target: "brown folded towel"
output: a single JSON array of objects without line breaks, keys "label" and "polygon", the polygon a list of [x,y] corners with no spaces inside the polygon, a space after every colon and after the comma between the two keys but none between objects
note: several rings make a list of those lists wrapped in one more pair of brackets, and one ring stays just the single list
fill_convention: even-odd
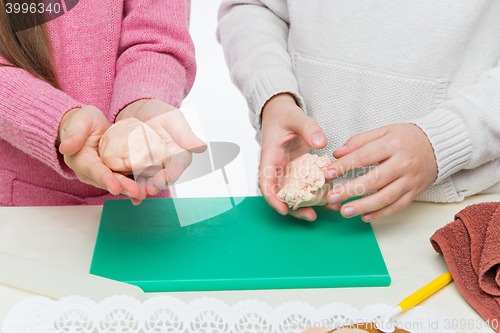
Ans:
[{"label": "brown folded towel", "polygon": [[431,238],[432,245],[437,252],[443,254],[457,287],[465,298],[496,332],[500,332],[500,202],[488,202],[469,206],[455,215],[455,221],[438,230]]}]

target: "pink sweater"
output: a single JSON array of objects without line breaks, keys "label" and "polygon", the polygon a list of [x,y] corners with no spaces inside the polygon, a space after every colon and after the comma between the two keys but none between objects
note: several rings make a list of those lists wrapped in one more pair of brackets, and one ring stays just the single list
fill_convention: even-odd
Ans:
[{"label": "pink sweater", "polygon": [[[189,0],[112,0],[95,2],[82,0],[67,13],[48,23],[54,52],[54,59],[59,81],[63,91],[58,90],[18,68],[0,67],[0,206],[76,205],[89,204],[102,204],[105,199],[126,198],[122,195],[115,197],[105,191],[80,182],[72,170],[65,165],[61,155],[55,147],[59,124],[65,112],[73,108],[90,104],[99,108],[111,123],[122,108],[135,100],[146,98],[156,98],[178,107],[193,85],[196,69],[193,44],[188,31],[190,5]],[[158,194],[164,197],[170,195],[167,189]],[[0,57],[0,62],[7,63],[4,59]]]}]

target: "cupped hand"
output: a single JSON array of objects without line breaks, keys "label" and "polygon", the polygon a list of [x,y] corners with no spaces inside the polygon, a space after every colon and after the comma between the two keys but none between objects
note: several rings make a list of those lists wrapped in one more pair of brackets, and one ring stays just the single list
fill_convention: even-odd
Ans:
[{"label": "cupped hand", "polygon": [[[114,126],[104,135],[100,144],[101,156],[107,165],[116,171],[124,175],[134,174],[141,191],[134,203],[139,203],[148,195],[154,195],[163,187],[173,184],[190,164],[192,160],[192,153],[200,153],[206,150],[206,143],[195,136],[180,110],[159,100],[151,99],[143,99],[132,103],[123,109],[118,115]],[[145,144],[146,150],[137,147],[139,138],[145,138]]]},{"label": "cupped hand", "polygon": [[134,181],[120,174],[114,173],[103,163],[97,152],[98,144],[101,137],[110,125],[103,113],[97,108],[91,105],[87,105],[80,108],[76,108],[69,111],[64,115],[59,127],[59,133],[56,145],[58,145],[60,153],[64,155],[64,163],[73,170],[80,181],[87,184],[103,189],[107,189],[112,194],[117,195],[121,192],[125,193],[130,196],[138,196],[140,190]]},{"label": "cupped hand", "polygon": [[[293,96],[287,93],[283,93],[274,96],[266,103],[262,111],[262,147],[259,171],[259,185],[262,193],[267,202],[282,215],[290,214],[295,217],[311,221],[316,219],[316,212],[310,207],[303,207],[295,210],[289,209],[287,205],[276,198],[283,178],[286,173],[286,166],[294,159],[308,152],[310,147],[318,150],[327,145],[327,139],[324,133],[316,121],[306,115],[302,109],[298,107]],[[339,209],[340,205],[335,207],[328,204],[327,208]]]},{"label": "cupped hand", "polygon": [[347,172],[374,164],[380,163],[367,173],[331,190],[328,195],[329,204],[337,204],[351,198],[377,191],[377,192],[343,205],[341,209],[342,215],[346,217],[361,215],[366,223],[392,214],[403,209],[428,188],[436,180],[438,171],[433,149],[424,132],[414,124],[394,124],[375,129],[352,137],[341,147],[332,153],[337,160],[330,164],[325,173],[326,179],[333,179],[341,176]]}]

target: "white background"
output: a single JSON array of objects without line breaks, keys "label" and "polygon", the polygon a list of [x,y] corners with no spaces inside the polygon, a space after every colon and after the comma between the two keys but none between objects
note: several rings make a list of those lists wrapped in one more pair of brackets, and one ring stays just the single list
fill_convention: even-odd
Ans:
[{"label": "white background", "polygon": [[[260,194],[257,184],[257,175],[260,147],[255,139],[256,132],[252,126],[248,117],[249,111],[247,104],[243,96],[231,81],[228,69],[226,65],[221,45],[216,41],[217,13],[221,0],[193,0],[191,7],[191,22],[190,31],[195,44],[197,65],[198,65],[197,76],[192,90],[184,101],[183,106],[195,105],[201,122],[206,140],[210,142],[222,141],[235,143],[240,146],[242,156],[244,160],[248,186],[233,194],[242,195],[255,195]],[[191,197],[208,196],[219,196],[218,190],[211,181],[197,181],[194,186],[178,185],[177,190],[177,197]]]},{"label": "white background", "polygon": [[[306,302],[317,308],[332,302],[343,302],[351,304],[360,310],[373,303],[385,303],[394,305],[413,292],[447,270],[444,259],[431,248],[429,238],[436,229],[453,220],[453,216],[467,205],[479,202],[500,200],[500,196],[482,197],[475,196],[461,203],[447,204],[412,203],[408,208],[372,225],[392,279],[390,288],[351,288],[239,291],[171,293],[187,303],[199,297],[216,297],[231,305],[246,299],[259,299],[274,307],[284,302],[298,300]],[[215,37],[219,0],[192,0],[191,30],[197,51],[198,75],[193,89],[183,105],[196,105],[207,141],[229,141],[239,145],[246,164],[246,171],[250,192],[256,189],[256,182],[259,147],[254,138],[255,132],[248,119],[248,108],[241,94],[231,83],[222,50]],[[55,265],[88,273],[102,208],[98,206],[79,207],[0,207],[0,250]],[[444,312],[453,319],[482,322],[479,316],[462,297],[455,284],[451,284],[420,304]],[[8,312],[16,303],[34,294],[0,284],[0,324]],[[333,256],[325,246],[325,262],[334,265]],[[493,332],[487,328],[480,328],[474,332]],[[467,329],[456,329],[459,333],[471,331]]]}]

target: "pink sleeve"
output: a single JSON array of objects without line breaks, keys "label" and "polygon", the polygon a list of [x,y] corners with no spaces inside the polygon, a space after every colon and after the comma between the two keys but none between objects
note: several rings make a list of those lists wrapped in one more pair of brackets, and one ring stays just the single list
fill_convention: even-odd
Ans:
[{"label": "pink sleeve", "polygon": [[194,46],[188,31],[189,22],[190,0],[165,0],[161,1],[147,0],[125,0],[124,17],[116,67],[116,72],[110,114],[110,122],[113,123],[116,116],[123,107],[137,100],[147,98],[156,98],[174,106],[178,107],[193,85],[196,69]]},{"label": "pink sleeve", "polygon": [[[37,78],[20,68],[0,66],[0,138],[6,141],[25,153],[49,166],[66,178],[76,178],[74,172],[65,165],[61,155],[55,147],[55,143],[58,133],[59,124],[64,114],[71,109],[83,106],[83,104],[73,99],[65,93],[53,87],[49,84]],[[0,63],[9,64],[6,60],[0,57]]]}]

